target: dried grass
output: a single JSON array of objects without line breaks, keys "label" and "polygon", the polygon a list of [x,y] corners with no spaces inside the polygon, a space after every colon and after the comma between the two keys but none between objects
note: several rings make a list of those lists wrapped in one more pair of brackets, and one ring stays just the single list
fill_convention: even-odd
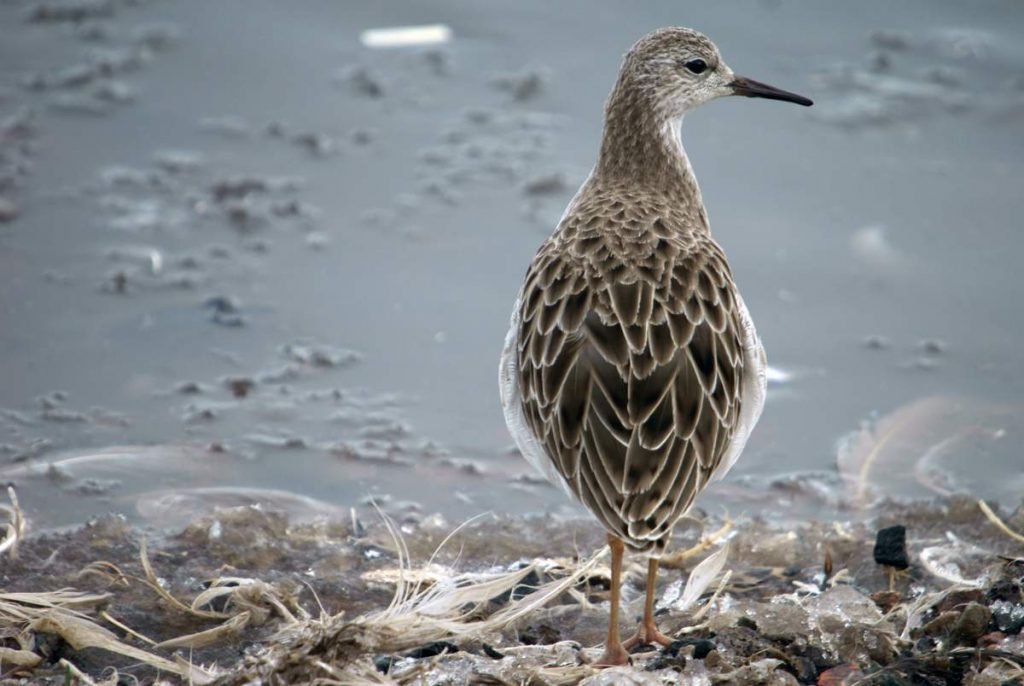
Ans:
[{"label": "dried grass", "polygon": [[[96,623],[87,613],[107,604],[111,594],[90,594],[67,589],[57,591],[30,593],[0,593],[0,626],[14,631],[22,650],[10,650],[1,654],[5,664],[13,664],[25,668],[39,666],[39,656],[25,649],[31,645],[31,634],[53,634],[59,636],[76,651],[88,648],[99,648],[141,662],[161,671],[183,676],[187,673],[181,665],[120,641],[112,632]],[[95,683],[68,663],[67,674],[83,683]],[[29,655],[37,658],[34,662]]]},{"label": "dried grass", "polygon": [[[487,637],[530,615],[559,596],[581,597],[574,588],[595,571],[608,550],[602,549],[581,563],[541,559],[514,571],[457,574],[435,563],[438,554],[465,525],[451,532],[422,566],[414,567],[405,541],[389,518],[381,516],[398,557],[398,574],[378,580],[396,584],[388,607],[351,619],[342,614],[310,616],[293,595],[255,578],[225,577],[216,579],[189,603],[167,592],[151,562],[144,541],[140,546],[141,576],[130,575],[111,562],[97,560],[78,574],[98,576],[112,587],[130,587],[141,582],[172,610],[218,624],[212,628],[158,642],[137,632],[104,610],[113,595],[84,593],[69,589],[38,593],[0,593],[0,626],[20,635],[19,648],[0,648],[0,662],[25,674],[40,666],[41,657],[31,650],[33,633],[57,634],[76,651],[94,647],[120,655],[192,684],[247,683],[259,678],[268,683],[373,684],[396,683],[378,672],[369,657],[375,654],[400,652],[442,639]],[[210,647],[234,639],[245,629],[271,622],[279,624],[263,650],[228,673],[203,669],[183,660],[162,657],[153,651]],[[554,578],[519,600],[509,602],[496,612],[487,614],[493,600],[509,594],[534,573]],[[587,669],[574,665],[545,667],[544,683],[575,683]],[[117,680],[91,678],[69,662],[60,662],[68,683],[105,685]],[[8,540],[20,538],[24,529],[17,503],[12,497]],[[103,625],[102,621],[147,645],[147,649],[128,644]]]},{"label": "dried grass", "polygon": [[1024,536],[1010,529],[994,512],[983,500],[978,500],[979,507],[988,520],[1003,533],[1017,542],[1024,543]]},{"label": "dried grass", "polygon": [[7,491],[10,505],[0,503],[0,511],[6,515],[8,521],[5,526],[6,533],[0,543],[0,555],[7,554],[13,558],[17,556],[18,543],[24,538],[27,525],[18,501],[14,486],[8,486]]},{"label": "dried grass", "polygon": [[[564,569],[565,576],[542,585],[520,600],[514,600],[490,616],[483,616],[486,604],[520,585],[531,573],[550,574],[560,566],[549,561],[539,560],[519,570],[486,574],[460,574],[445,578],[433,578],[433,583],[424,584],[424,573],[412,567],[407,545],[391,520],[382,516],[399,558],[399,573],[391,602],[385,609],[351,619],[341,615],[299,619],[282,627],[259,655],[250,658],[233,674],[223,679],[224,684],[249,683],[257,680],[267,683],[290,683],[301,675],[323,673],[326,678],[319,683],[387,683],[364,657],[368,655],[396,653],[436,641],[451,638],[484,638],[531,614],[584,580],[608,551],[602,549],[574,568]],[[424,567],[436,571],[433,560],[458,529],[440,544]]]}]

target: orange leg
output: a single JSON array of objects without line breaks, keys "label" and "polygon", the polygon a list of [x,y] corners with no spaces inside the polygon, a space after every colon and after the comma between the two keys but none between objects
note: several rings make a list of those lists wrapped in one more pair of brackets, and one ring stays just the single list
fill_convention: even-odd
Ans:
[{"label": "orange leg", "polygon": [[608,544],[611,550],[611,590],[609,625],[604,653],[595,665],[601,667],[619,666],[628,664],[629,658],[620,638],[618,622],[619,614],[621,574],[624,550],[625,546],[620,539],[608,534]]},{"label": "orange leg", "polygon": [[626,641],[622,646],[627,650],[640,645],[659,644],[666,647],[671,644],[672,640],[660,632],[656,626],[653,613],[655,587],[659,560],[655,558],[650,558],[648,566],[648,572],[646,584],[646,595],[643,619],[635,635]]}]

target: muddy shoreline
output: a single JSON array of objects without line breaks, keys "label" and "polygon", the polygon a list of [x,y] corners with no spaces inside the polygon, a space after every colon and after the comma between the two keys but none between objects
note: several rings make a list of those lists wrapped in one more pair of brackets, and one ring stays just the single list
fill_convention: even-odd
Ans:
[{"label": "muddy shoreline", "polygon": [[[896,420],[909,428],[896,455],[902,473],[925,475],[893,482],[893,498],[964,492],[1012,506],[1024,485],[1017,464],[1024,371],[1017,343],[1024,335],[1019,318],[1005,316],[1023,296],[1015,257],[1021,247],[1020,144],[1024,18],[1012,2],[989,2],[983,12],[956,2],[867,3],[857,8],[757,1],[744,8],[649,3],[629,11],[570,2],[559,9],[593,40],[567,46],[543,3],[484,10],[449,1],[426,7],[309,2],[291,12],[267,0],[221,4],[115,0],[8,0],[0,5],[0,479],[16,483],[34,520],[46,526],[72,525],[113,510],[138,518],[134,503],[152,489],[245,488],[291,491],[339,507],[374,493],[460,518],[490,506],[511,514],[562,509],[562,494],[536,484],[510,446],[497,399],[495,367],[524,267],[595,160],[602,107],[623,50],[655,26],[685,23],[712,35],[738,71],[813,96],[817,106],[803,113],[733,98],[688,116],[683,133],[711,218],[763,338],[773,370],[767,410],[730,481],[704,496],[706,506],[789,514],[777,501],[788,486],[820,493],[794,519],[835,503],[832,466],[847,439],[877,424],[876,439]],[[408,24],[447,26],[446,41],[384,49],[363,42],[364,31]],[[29,479],[24,470],[78,458],[71,482]],[[217,451],[216,470],[201,472],[182,445]],[[83,459],[140,446],[138,462]]]},{"label": "muddy shoreline", "polygon": [[[7,684],[59,680],[69,673],[63,659],[99,683],[115,668],[120,679],[137,678],[142,683],[179,678],[106,649],[73,647],[74,639],[38,619],[14,621],[11,607],[33,608],[29,595],[71,588],[101,598],[77,607],[122,643],[178,664],[202,667],[187,678],[215,683],[288,683],[320,677],[355,683],[373,673],[384,683],[420,684],[505,683],[619,683],[628,676],[632,683],[729,683],[1001,684],[1023,676],[1024,562],[1022,544],[992,524],[973,500],[961,498],[946,501],[883,506],[867,523],[810,522],[795,530],[777,528],[764,521],[707,519],[700,527],[684,522],[676,533],[658,585],[660,628],[678,639],[668,650],[639,650],[630,669],[602,671],[589,667],[603,638],[607,613],[607,562],[590,556],[601,547],[601,534],[589,520],[537,516],[526,518],[481,517],[458,530],[438,515],[407,519],[391,532],[373,509],[353,510],[349,519],[290,524],[286,515],[254,507],[228,508],[166,536],[132,527],[119,516],[104,517],[70,532],[27,536],[14,557],[0,560],[6,646],[38,656],[38,665],[6,672]],[[438,619],[440,600],[402,614],[386,614],[400,580],[426,588],[470,588],[520,573],[517,578],[468,606],[460,602],[458,617],[443,628],[422,626]],[[898,524],[906,527],[908,569],[891,577],[873,550],[877,529]],[[689,574],[728,541],[727,561],[690,608],[678,609]],[[541,606],[502,626],[486,625],[502,612],[572,574],[580,574]],[[642,601],[643,560],[636,558],[626,565],[626,615],[631,622]],[[1024,530],[1024,508],[996,512],[1011,530]],[[148,584],[139,546],[148,539],[145,555],[164,597]],[[684,560],[678,553],[697,545],[697,550]],[[189,606],[205,592],[210,600]],[[433,637],[414,646],[417,636]]]}]

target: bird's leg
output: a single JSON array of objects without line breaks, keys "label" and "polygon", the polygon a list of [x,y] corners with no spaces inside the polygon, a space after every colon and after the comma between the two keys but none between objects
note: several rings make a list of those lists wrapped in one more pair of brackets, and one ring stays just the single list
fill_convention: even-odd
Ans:
[{"label": "bird's leg", "polygon": [[610,611],[608,631],[604,653],[595,665],[600,667],[628,665],[629,657],[620,639],[618,621],[620,597],[621,574],[624,550],[624,545],[621,539],[609,534],[608,542],[611,552],[611,586]]},{"label": "bird's leg", "polygon": [[653,614],[655,586],[659,560],[653,557],[649,559],[644,612],[642,621],[635,635],[626,641],[622,646],[627,650],[640,645],[646,645],[659,644],[666,647],[671,644],[672,640],[660,632],[656,626]]}]

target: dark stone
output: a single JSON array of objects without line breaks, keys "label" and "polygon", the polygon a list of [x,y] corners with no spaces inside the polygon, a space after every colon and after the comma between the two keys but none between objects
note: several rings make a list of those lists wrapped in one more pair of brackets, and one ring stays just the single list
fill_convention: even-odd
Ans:
[{"label": "dark stone", "polygon": [[232,377],[225,380],[225,384],[235,398],[243,398],[247,397],[254,387],[255,383],[252,379],[245,377]]},{"label": "dark stone", "polygon": [[753,631],[757,631],[758,627],[755,621],[745,616],[737,619],[736,626],[752,630]]},{"label": "dark stone", "polygon": [[526,576],[511,589],[489,599],[488,603],[496,610],[512,601],[521,599],[534,592],[540,586],[542,582],[536,570],[531,570]]},{"label": "dark stone", "polygon": [[1024,605],[1014,604],[1004,601],[996,601],[991,607],[995,624],[999,631],[1008,634],[1018,634],[1024,627]]},{"label": "dark stone", "polygon": [[814,661],[806,656],[789,656],[788,666],[790,671],[801,684],[815,683],[819,672],[818,668],[815,666]]},{"label": "dark stone", "polygon": [[32,651],[42,656],[48,665],[56,664],[62,658],[70,657],[74,652],[71,646],[60,636],[56,634],[34,632],[32,635],[33,640]]},{"label": "dark stone", "polygon": [[415,659],[420,659],[432,657],[445,653],[454,653],[460,650],[454,643],[447,641],[437,641],[412,650],[406,653],[404,657]]},{"label": "dark stone", "polygon": [[694,650],[693,655],[694,659],[704,659],[712,651],[716,649],[715,643],[706,639],[699,639],[694,645]]},{"label": "dark stone", "polygon": [[216,313],[229,314],[238,312],[239,308],[239,304],[237,300],[229,296],[219,295],[207,298],[203,303],[203,307],[211,310]]},{"label": "dark stone", "polygon": [[521,599],[535,591],[542,584],[539,576],[535,570],[531,570],[509,593],[507,600],[515,601]]},{"label": "dark stone", "polygon": [[873,554],[876,564],[889,566],[899,570],[903,570],[909,568],[909,560],[906,548],[906,528],[900,525],[880,529],[876,536],[876,541]]},{"label": "dark stone", "polygon": [[824,671],[837,665],[837,663],[825,650],[815,645],[809,645],[800,651],[800,656],[808,658],[812,663],[819,674]]},{"label": "dark stone", "polygon": [[989,601],[1005,601],[1011,603],[1020,603],[1024,602],[1024,596],[1018,583],[1007,579],[1002,579],[998,581],[987,591],[986,596]]},{"label": "dark stone", "polygon": [[394,656],[382,655],[378,655],[373,658],[374,665],[378,671],[384,674],[388,674],[393,665],[398,660]]},{"label": "dark stone", "polygon": [[716,645],[713,641],[702,638],[685,638],[674,641],[662,651],[669,656],[676,656],[682,648],[689,646],[693,646],[693,659],[703,660],[711,651],[716,650]]},{"label": "dark stone", "polygon": [[[228,603],[230,598],[230,594],[224,594],[213,598],[208,602],[199,607],[200,610],[222,613],[226,612]],[[239,586],[239,582],[226,582],[221,585],[224,587],[235,587]],[[209,589],[210,583],[204,583],[203,586]]]},{"label": "dark stone", "polygon": [[686,656],[677,654],[668,654],[666,650],[650,661],[645,667],[645,671],[657,671],[663,669],[673,669],[677,671],[682,671],[686,665]]}]

